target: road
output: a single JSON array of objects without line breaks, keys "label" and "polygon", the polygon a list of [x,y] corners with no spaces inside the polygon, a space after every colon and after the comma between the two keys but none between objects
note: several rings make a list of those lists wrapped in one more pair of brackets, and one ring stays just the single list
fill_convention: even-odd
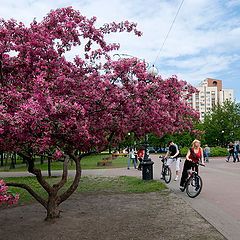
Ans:
[{"label": "road", "polygon": [[[218,159],[210,159],[210,163],[206,163],[206,167],[200,167],[199,173],[203,180],[203,188],[201,193],[196,199],[192,199],[187,196],[185,192],[183,194],[179,189],[179,181],[177,182],[172,181],[168,186],[180,197],[184,199],[187,203],[209,222],[223,235],[230,240],[240,240],[240,163],[227,162],[223,159],[216,158]],[[152,158],[155,163],[155,170],[160,169],[160,165],[158,162],[157,156],[152,156]],[[174,174],[174,166],[172,166],[172,171]],[[155,173],[155,178],[157,178],[158,173]],[[183,160],[181,164],[183,166]]]},{"label": "road", "polygon": [[[187,203],[201,215],[229,240],[240,240],[240,163],[226,163],[224,159],[218,159],[210,159],[210,163],[206,163],[206,167],[201,167],[199,173],[203,180],[203,188],[201,193],[196,199],[192,199],[187,196],[185,192],[183,194],[179,189],[179,181],[175,182],[173,181],[167,186],[172,190],[180,197],[184,199]],[[108,169],[84,170],[82,174],[84,176],[94,175],[95,176],[124,176],[122,175],[141,177],[141,172],[132,168],[128,170],[125,168],[121,168],[117,169]],[[160,180],[161,169],[161,165],[157,155],[152,155],[151,157],[154,162],[154,179]],[[1,172],[0,177],[7,177],[32,176],[32,174],[25,172]],[[52,171],[52,175],[61,175],[61,171]],[[69,175],[74,175],[74,170],[69,170]],[[47,175],[47,171],[43,171],[43,175]],[[174,166],[172,166],[172,172],[174,173]],[[173,179],[175,176],[173,173]],[[181,164],[183,164],[183,160]]]}]

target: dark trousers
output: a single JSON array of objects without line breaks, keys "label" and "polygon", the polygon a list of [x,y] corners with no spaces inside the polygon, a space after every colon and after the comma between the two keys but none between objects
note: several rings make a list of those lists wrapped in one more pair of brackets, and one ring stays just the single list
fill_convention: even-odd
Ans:
[{"label": "dark trousers", "polygon": [[181,188],[182,187],[184,187],[184,183],[185,184],[188,177],[188,172],[186,172],[195,166],[195,169],[198,173],[198,166],[194,165],[192,161],[185,160],[184,166],[183,168],[182,175],[180,183]]},{"label": "dark trousers", "polygon": [[233,162],[235,162],[236,161],[235,154],[234,152],[230,151],[228,157],[228,161],[229,161],[232,154],[233,157]]},{"label": "dark trousers", "polygon": [[142,163],[143,159],[141,158],[137,159],[139,160],[138,170],[142,170]]},{"label": "dark trousers", "polygon": [[238,156],[239,152],[235,152],[235,157],[238,162],[239,162],[239,157]]}]

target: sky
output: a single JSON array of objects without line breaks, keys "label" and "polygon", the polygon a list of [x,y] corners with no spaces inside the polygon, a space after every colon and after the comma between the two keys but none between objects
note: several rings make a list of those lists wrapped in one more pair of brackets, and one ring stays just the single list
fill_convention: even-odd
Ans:
[{"label": "sky", "polygon": [[[185,0],[182,6],[170,33],[161,52],[159,53],[161,47],[182,0],[149,0],[147,1],[139,0],[29,0],[0,0],[0,17],[7,19],[13,18],[27,25],[35,18],[39,21],[52,9],[71,6],[90,19],[93,15],[97,17],[97,26],[101,26],[105,23],[116,22],[127,20],[138,23],[138,29],[144,33],[140,38],[131,33],[113,34],[106,39],[110,42],[115,42],[120,43],[120,49],[117,53],[128,54],[143,59],[151,65],[155,64],[160,74],[163,78],[167,78],[173,75],[177,75],[179,79],[185,80],[197,87],[199,83],[206,78],[214,78],[222,80],[224,88],[233,88],[236,101],[240,102],[240,0]],[[75,49],[72,54],[78,54],[78,49]]]}]

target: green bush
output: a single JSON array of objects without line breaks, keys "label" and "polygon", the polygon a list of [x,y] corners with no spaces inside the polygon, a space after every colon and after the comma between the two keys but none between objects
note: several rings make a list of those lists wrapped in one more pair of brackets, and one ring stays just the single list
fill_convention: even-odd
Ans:
[{"label": "green bush", "polygon": [[183,158],[185,158],[189,149],[188,147],[185,147],[180,149],[182,159]]},{"label": "green bush", "polygon": [[228,154],[228,150],[226,148],[218,147],[220,146],[213,148],[211,148],[210,158],[211,157],[226,157]]},{"label": "green bush", "polygon": [[[209,148],[211,149],[210,156],[211,157],[226,157],[228,154],[228,150],[225,148],[224,148],[217,146],[218,147]],[[188,147],[185,147],[180,149],[182,158],[184,158],[186,156],[189,149]]]}]

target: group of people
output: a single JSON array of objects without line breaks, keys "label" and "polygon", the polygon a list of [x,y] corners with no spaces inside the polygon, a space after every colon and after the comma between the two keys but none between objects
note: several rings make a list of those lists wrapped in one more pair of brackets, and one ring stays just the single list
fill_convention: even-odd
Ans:
[{"label": "group of people", "polygon": [[[207,159],[206,162],[209,162],[209,159],[210,149],[206,144],[204,149],[202,149],[200,145],[201,145],[199,140],[194,140],[192,144],[192,147],[188,150],[182,173],[180,184],[180,188],[183,188],[186,180],[188,176],[188,170],[192,168],[195,165],[193,164],[200,161],[204,166],[205,164],[205,158]],[[181,158],[179,149],[177,145],[171,139],[168,143],[169,148],[167,152],[165,158],[169,157],[167,161],[168,166],[172,165],[173,162],[175,162],[176,176],[174,180],[176,181],[179,179],[180,169],[180,164]],[[132,149],[131,149],[129,153],[129,157],[128,170],[132,161],[133,161],[135,170],[137,167],[137,161],[139,160],[138,170],[142,170],[143,153],[143,149],[140,148],[137,152]]]},{"label": "group of people", "polygon": [[[127,169],[130,169],[130,165],[132,161],[134,165],[134,167],[135,169],[142,170],[142,166],[143,156],[144,153],[142,148],[139,148],[141,149],[137,149],[139,150],[137,151],[133,149],[130,149],[129,154],[129,161]],[[137,165],[138,163],[138,167]]]},{"label": "group of people", "polygon": [[[208,158],[210,153],[210,147],[208,150],[208,146],[205,146],[204,152],[200,145],[200,141],[198,140],[194,140],[192,144],[192,147],[188,150],[182,173],[180,184],[180,188],[184,188],[184,185],[188,176],[188,170],[194,167],[194,163],[201,161],[202,165],[205,165],[204,160],[204,156],[203,152],[208,153]],[[165,157],[169,157],[167,161],[167,165],[169,166],[174,162],[175,162],[176,176],[174,180],[176,181],[179,179],[180,167],[180,163],[181,159],[180,156],[180,152],[177,145],[171,139],[168,143],[169,147],[169,149]],[[197,171],[198,171],[197,167],[195,166]],[[208,160],[209,162],[209,157]]]},{"label": "group of people", "polygon": [[239,144],[236,140],[234,145],[231,141],[229,144],[228,148],[229,154],[227,158],[226,162],[229,162],[231,156],[233,156],[233,162],[237,162],[235,161],[239,162],[239,157],[238,155],[240,151],[239,146]]}]

